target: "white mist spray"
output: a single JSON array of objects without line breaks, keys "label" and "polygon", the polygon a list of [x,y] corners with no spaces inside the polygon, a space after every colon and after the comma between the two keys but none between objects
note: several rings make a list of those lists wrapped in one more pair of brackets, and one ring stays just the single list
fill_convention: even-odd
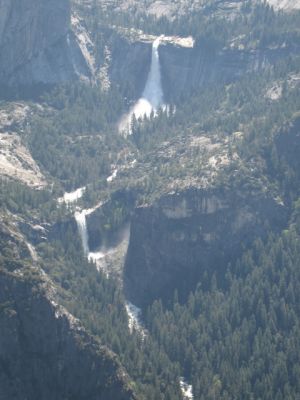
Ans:
[{"label": "white mist spray", "polygon": [[152,45],[152,56],[151,65],[147,80],[142,96],[135,104],[131,109],[128,114],[123,117],[119,125],[119,131],[124,132],[131,133],[131,124],[133,116],[134,115],[136,119],[143,118],[144,116],[149,117],[153,111],[154,115],[160,107],[164,107],[163,91],[161,83],[161,73],[160,66],[159,53],[158,49],[160,44],[160,38],[157,38]]}]

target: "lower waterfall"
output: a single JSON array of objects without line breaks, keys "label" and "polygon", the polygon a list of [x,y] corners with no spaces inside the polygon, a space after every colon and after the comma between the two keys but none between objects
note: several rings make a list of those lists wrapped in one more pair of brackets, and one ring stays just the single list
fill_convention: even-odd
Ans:
[{"label": "lower waterfall", "polygon": [[[99,268],[99,262],[105,262],[105,257],[114,252],[114,249],[107,249],[104,251],[91,252],[89,248],[88,239],[88,232],[87,225],[86,216],[91,214],[99,207],[101,207],[102,203],[99,203],[95,208],[78,211],[75,212],[74,217],[76,221],[83,248],[84,254],[88,259],[96,264],[97,268]],[[131,333],[135,331],[139,332],[143,341],[148,334],[148,332],[143,323],[141,316],[141,309],[136,306],[127,300],[125,300],[125,308],[127,313],[128,319],[128,327]],[[182,377],[180,377],[179,382],[183,400],[194,400],[193,391],[193,387]],[[105,275],[108,276],[107,270]]]},{"label": "lower waterfall", "polygon": [[193,390],[193,386],[188,383],[187,382],[182,376],[180,379],[180,386],[183,397],[183,400],[192,400],[194,399]]},{"label": "lower waterfall", "polygon": [[85,256],[88,256],[89,252],[88,238],[88,234],[86,222],[86,210],[82,210],[81,212],[76,211],[74,216],[77,224],[77,225],[79,233],[81,238],[83,249]]},{"label": "lower waterfall", "polygon": [[[78,230],[80,236],[85,257],[87,257],[89,261],[91,261],[95,263],[98,269],[104,269],[99,266],[105,264],[105,258],[108,257],[115,252],[116,249],[110,248],[105,249],[95,252],[91,252],[89,248],[88,239],[88,231],[87,227],[86,216],[91,214],[102,204],[100,203],[93,209],[88,209],[75,212],[74,216],[77,224]],[[146,331],[142,324],[141,317],[141,310],[130,302],[126,301],[125,303],[125,307],[128,317],[128,326],[130,331],[137,330],[141,334],[143,338],[146,336]],[[129,240],[129,228],[128,231],[128,238],[126,238],[126,232],[123,239]],[[104,270],[103,272],[108,276],[108,272]]]}]

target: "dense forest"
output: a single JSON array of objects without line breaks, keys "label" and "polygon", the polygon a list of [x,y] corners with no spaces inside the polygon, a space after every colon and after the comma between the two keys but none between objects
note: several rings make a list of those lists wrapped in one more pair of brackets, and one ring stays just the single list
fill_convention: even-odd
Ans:
[{"label": "dense forest", "polygon": [[279,237],[271,236],[266,244],[257,242],[251,251],[247,252],[235,266],[228,266],[226,274],[226,287],[221,289],[216,279],[212,279],[210,289],[204,291],[199,283],[197,290],[190,294],[187,304],[180,304],[175,292],[173,302],[169,309],[165,309],[159,301],[154,303],[147,313],[147,322],[150,331],[159,343],[167,352],[172,360],[180,363],[183,372],[193,383],[195,399],[230,399],[234,398],[253,399],[296,399],[299,394],[299,371],[300,366],[299,341],[299,201],[295,206],[295,211],[292,225]]}]

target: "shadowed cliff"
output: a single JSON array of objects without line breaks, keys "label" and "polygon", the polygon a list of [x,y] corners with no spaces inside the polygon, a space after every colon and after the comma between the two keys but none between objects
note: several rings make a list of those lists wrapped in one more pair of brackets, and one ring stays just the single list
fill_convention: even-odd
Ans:
[{"label": "shadowed cliff", "polygon": [[32,269],[24,272],[10,273],[0,270],[0,323],[1,327],[0,346],[0,400],[37,399],[63,399],[132,400],[136,398],[129,385],[129,378],[113,353],[88,334],[79,322],[62,307],[55,302],[55,290],[50,281],[40,274],[40,270]]}]

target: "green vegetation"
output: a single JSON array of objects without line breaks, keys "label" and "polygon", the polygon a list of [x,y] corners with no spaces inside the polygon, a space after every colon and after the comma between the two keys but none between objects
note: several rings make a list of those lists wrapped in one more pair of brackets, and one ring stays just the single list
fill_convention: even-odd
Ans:
[{"label": "green vegetation", "polygon": [[213,277],[210,290],[203,291],[200,283],[196,291],[190,294],[187,304],[179,304],[175,294],[171,308],[166,310],[159,301],[154,303],[147,313],[147,324],[152,335],[167,352],[172,360],[180,363],[184,375],[192,382],[196,399],[231,399],[235,398],[252,399],[296,399],[300,392],[299,380],[300,366],[299,340],[300,336],[300,297],[300,275],[299,270],[300,260],[299,219],[298,232],[294,225],[280,237],[271,237],[265,245],[258,241],[251,251],[246,253],[234,268],[228,266],[226,284],[226,289],[221,289]]},{"label": "green vegetation", "polygon": [[[146,400],[180,400],[179,376],[184,376],[192,383],[196,400],[236,399],[293,400],[300,396],[300,276],[299,272],[300,258],[300,169],[297,155],[279,141],[293,134],[299,134],[300,86],[295,76],[300,72],[299,41],[300,14],[276,14],[267,4],[252,6],[250,1],[245,2],[240,13],[233,21],[219,15],[216,1],[208,1],[204,10],[175,18],[172,22],[163,18],[157,19],[139,12],[118,14],[109,9],[105,14],[95,2],[87,22],[97,49],[97,58],[102,58],[106,37],[113,42],[114,38],[107,25],[132,26],[153,34],[193,34],[196,38],[196,49],[212,57],[236,41],[244,51],[289,47],[295,50],[262,70],[253,69],[239,79],[226,84],[218,82],[210,83],[185,95],[167,112],[160,112],[157,117],[133,122],[133,134],[127,138],[121,137],[116,128],[118,120],[132,99],[125,99],[130,83],[120,87],[112,86],[108,92],[101,91],[99,87],[77,82],[54,88],[43,96],[40,109],[29,120],[23,137],[50,184],[47,190],[36,191],[6,180],[0,180],[0,206],[1,216],[0,229],[0,267],[12,271],[31,266],[32,261],[25,243],[27,233],[17,236],[22,224],[48,223],[48,241],[36,239],[35,247],[39,258],[38,262],[59,288],[60,300],[72,314],[79,318],[88,330],[116,353],[136,385],[138,393]],[[63,192],[86,186],[87,190],[79,204],[86,207],[96,204],[100,199],[109,201],[98,214],[103,223],[98,232],[112,231],[128,221],[135,205],[149,203],[163,193],[168,183],[200,177],[209,164],[205,148],[189,150],[187,144],[190,138],[200,138],[206,136],[237,160],[223,166],[213,184],[238,190],[243,185],[248,185],[249,191],[269,191],[289,208],[289,220],[281,235],[271,234],[266,244],[259,241],[233,265],[228,265],[225,282],[219,283],[214,276],[209,287],[200,284],[185,302],[180,302],[176,293],[166,308],[159,299],[143,314],[149,333],[143,340],[137,331],[130,335],[123,294],[117,283],[100,272],[84,258],[72,211],[55,201]],[[110,185],[106,179],[120,163],[118,178]],[[275,99],[267,93],[274,87],[280,89],[280,95]],[[137,167],[127,167],[134,158],[138,158]],[[28,279],[35,280],[35,274],[27,271]],[[9,308],[9,304],[0,304],[0,310]]]},{"label": "green vegetation", "polygon": [[116,156],[117,152],[124,147],[124,141],[117,133],[115,125],[123,110],[123,104],[119,93],[113,89],[107,94],[100,91],[99,87],[91,87],[86,84],[76,83],[58,87],[44,97],[46,110],[42,115],[35,116],[27,133],[29,145],[33,156],[50,175],[70,190],[85,185],[90,182],[102,179],[110,174],[110,166]]},{"label": "green vegetation", "polygon": [[70,226],[67,231],[63,230],[51,243],[42,243],[36,247],[43,260],[42,267],[62,290],[60,292],[61,301],[72,314],[79,318],[91,333],[98,336],[103,344],[105,344],[117,354],[131,377],[136,382],[138,391],[145,400],[155,400],[159,398],[167,400],[181,399],[180,394],[177,365],[171,363],[165,353],[150,336],[142,340],[140,334],[136,332],[131,335],[128,326],[128,319],[125,308],[123,295],[114,281],[107,277],[92,264],[87,261],[82,253],[80,239],[76,231]]}]

